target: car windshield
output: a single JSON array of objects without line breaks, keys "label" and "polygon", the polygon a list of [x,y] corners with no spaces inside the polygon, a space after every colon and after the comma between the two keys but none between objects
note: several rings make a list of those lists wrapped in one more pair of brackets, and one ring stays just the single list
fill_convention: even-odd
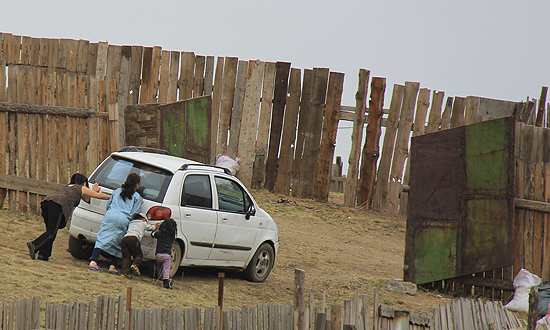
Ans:
[{"label": "car windshield", "polygon": [[99,182],[100,185],[114,190],[120,187],[125,181],[129,173],[138,173],[141,177],[141,186],[138,192],[146,199],[158,202],[162,202],[168,186],[172,177],[172,173],[162,169],[138,162],[114,156],[108,158],[92,176],[89,182]]}]

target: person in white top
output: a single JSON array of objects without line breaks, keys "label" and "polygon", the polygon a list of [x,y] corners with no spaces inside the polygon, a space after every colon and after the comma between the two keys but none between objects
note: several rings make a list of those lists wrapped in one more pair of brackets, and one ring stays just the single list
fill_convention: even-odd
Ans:
[{"label": "person in white top", "polygon": [[[132,220],[129,225],[127,232],[121,241],[122,263],[121,276],[128,278],[131,278],[131,271],[138,275],[140,275],[139,267],[143,258],[143,254],[140,243],[145,230],[153,231],[157,230],[160,223],[153,225],[148,223],[145,215],[140,213],[136,213],[132,215]],[[132,262],[132,257],[134,258]]]}]

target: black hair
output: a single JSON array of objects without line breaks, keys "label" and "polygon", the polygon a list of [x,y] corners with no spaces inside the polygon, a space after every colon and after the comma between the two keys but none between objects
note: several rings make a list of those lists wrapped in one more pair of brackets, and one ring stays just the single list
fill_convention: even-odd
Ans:
[{"label": "black hair", "polygon": [[136,190],[135,189],[137,184],[140,183],[141,177],[136,173],[130,173],[127,177],[127,178],[124,184],[122,184],[122,191],[120,195],[121,196],[123,200],[130,199]]},{"label": "black hair", "polygon": [[73,184],[82,185],[88,187],[88,178],[84,175],[80,173],[76,173],[72,175],[70,179],[70,183],[68,184]]},{"label": "black hair", "polygon": [[174,219],[173,218],[169,218],[164,220],[161,224],[159,228],[159,233],[164,237],[171,237],[173,241],[174,238],[175,240],[177,229],[177,225]]},{"label": "black hair", "polygon": [[132,216],[132,220],[141,219],[147,219],[145,218],[139,213],[134,213]]}]

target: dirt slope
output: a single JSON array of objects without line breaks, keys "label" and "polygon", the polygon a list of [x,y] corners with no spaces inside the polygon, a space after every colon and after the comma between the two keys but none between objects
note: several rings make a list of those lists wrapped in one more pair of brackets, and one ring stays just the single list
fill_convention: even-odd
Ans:
[{"label": "dirt slope", "polygon": [[[251,306],[260,303],[291,304],[293,300],[294,280],[294,271],[296,267],[306,271],[306,291],[314,293],[315,302],[319,306],[325,291],[327,304],[343,304],[345,299],[352,299],[356,291],[360,294],[369,294],[372,307],[374,289],[379,289],[381,302],[401,309],[419,312],[428,311],[438,304],[449,301],[448,297],[421,291],[414,296],[386,291],[386,281],[402,278],[405,228],[405,221],[377,213],[342,207],[343,199],[341,194],[332,195],[328,204],[305,200],[298,200],[254,190],[254,195],[259,204],[273,216],[279,226],[280,242],[276,265],[265,283],[251,283],[242,279],[239,271],[226,271],[224,306],[229,307]],[[139,308],[163,307],[168,308],[209,307],[217,305],[218,275],[221,269],[184,268],[177,274],[174,291],[164,290],[151,277],[143,276],[130,280],[103,273],[90,272],[87,268],[88,261],[74,259],[67,250],[68,244],[68,229],[60,231],[54,247],[53,257],[47,262],[30,260],[25,242],[34,238],[45,229],[39,215],[18,213],[2,210],[0,214],[0,300],[7,301],[25,298],[40,297],[42,302],[62,303],[87,302],[101,295],[125,295],[128,286],[133,288],[132,307]],[[108,267],[104,259],[101,266]],[[283,198],[286,202],[278,203]]]}]

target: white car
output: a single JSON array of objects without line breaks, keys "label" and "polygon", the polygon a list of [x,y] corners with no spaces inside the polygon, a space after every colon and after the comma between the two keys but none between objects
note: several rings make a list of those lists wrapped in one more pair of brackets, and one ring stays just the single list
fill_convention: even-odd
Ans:
[{"label": "white car", "polygon": [[[244,278],[254,282],[263,282],[268,276],[274,264],[278,246],[278,228],[271,216],[259,207],[243,184],[226,169],[156,152],[150,148],[141,148],[137,151],[124,151],[137,149],[126,147],[106,158],[94,171],[89,179],[90,184],[99,183],[101,192],[110,193],[121,186],[128,174],[133,172],[141,175],[141,184],[140,191],[144,200],[140,212],[146,213],[150,223],[154,223],[170,217],[176,221],[178,230],[172,249],[171,277],[175,274],[179,266],[206,266],[236,268],[244,270]],[[75,209],[71,218],[69,248],[72,255],[77,258],[86,259],[90,258],[101,222],[106,211],[107,201],[93,198],[88,201],[82,201]],[[146,233],[143,238],[141,244],[145,260],[155,260],[156,240]]]}]

